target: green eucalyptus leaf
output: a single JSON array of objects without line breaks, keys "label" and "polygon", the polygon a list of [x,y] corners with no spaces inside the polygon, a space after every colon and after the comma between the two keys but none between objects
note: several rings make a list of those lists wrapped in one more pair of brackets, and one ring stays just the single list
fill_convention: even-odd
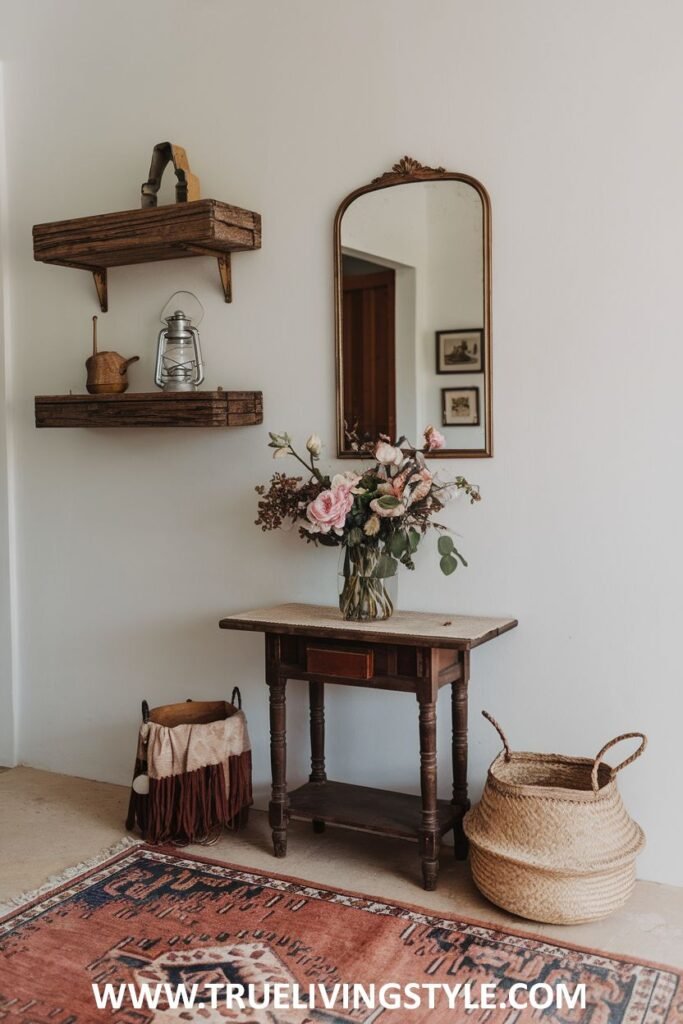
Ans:
[{"label": "green eucalyptus leaf", "polygon": [[437,545],[439,553],[444,556],[450,555],[455,550],[452,538],[447,535],[441,535],[438,540]]},{"label": "green eucalyptus leaf", "polygon": [[420,540],[420,535],[418,531],[411,527],[408,536],[410,552],[412,554],[416,553]]},{"label": "green eucalyptus leaf", "polygon": [[392,533],[388,541],[387,546],[391,554],[398,558],[407,550],[407,542],[405,534],[400,531],[396,532]]},{"label": "green eucalyptus leaf", "polygon": [[385,553],[381,553],[376,566],[372,574],[376,578],[387,578],[395,575],[398,568],[398,563],[396,559]]},{"label": "green eucalyptus leaf", "polygon": [[440,567],[442,572],[447,576],[451,575],[457,568],[457,560],[450,554],[445,554],[440,561]]},{"label": "green eucalyptus leaf", "polygon": [[381,508],[386,509],[391,509],[397,507],[399,504],[399,500],[393,495],[382,495],[377,501]]}]

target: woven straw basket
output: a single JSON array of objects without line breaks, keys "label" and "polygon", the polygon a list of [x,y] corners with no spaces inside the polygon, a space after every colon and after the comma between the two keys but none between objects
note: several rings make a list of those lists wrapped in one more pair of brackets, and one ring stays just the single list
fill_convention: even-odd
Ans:
[{"label": "woven straw basket", "polygon": [[[643,733],[626,733],[608,742],[594,759],[511,751],[498,722],[483,712],[499,733],[505,748],[491,764],[481,802],[464,817],[464,830],[470,842],[472,874],[478,888],[491,902],[521,917],[548,923],[575,924],[603,918],[625,904],[635,884],[635,858],[646,842],[641,828],[628,816],[617,789],[616,774],[642,754],[648,742]],[[635,737],[643,741],[636,752],[613,769],[602,762],[603,755],[618,742]]]}]

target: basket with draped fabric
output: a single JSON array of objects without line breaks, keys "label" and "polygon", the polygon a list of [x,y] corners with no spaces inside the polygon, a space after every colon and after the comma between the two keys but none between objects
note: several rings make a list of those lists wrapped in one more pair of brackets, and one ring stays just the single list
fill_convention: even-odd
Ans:
[{"label": "basket with draped fabric", "polygon": [[236,829],[245,826],[252,799],[251,750],[246,719],[242,710],[239,689],[234,688],[231,701],[189,701],[149,709],[146,700],[142,706],[142,723],[139,730],[137,754],[126,827],[131,830],[137,825],[146,841],[153,844],[169,842],[179,844],[216,842],[223,828]]},{"label": "basket with draped fabric", "polygon": [[[498,722],[483,712],[499,733],[505,748],[491,764],[481,802],[464,817],[464,829],[470,843],[472,876],[478,888],[493,903],[513,913],[532,920],[553,923],[581,923],[606,916],[625,904],[635,885],[635,858],[646,842],[642,830],[627,814],[616,784],[616,774],[642,754],[648,741],[642,733],[626,733],[607,743],[594,759],[525,752],[512,752]],[[620,741],[635,738],[642,740],[637,751],[613,769],[601,760],[607,751]]]}]

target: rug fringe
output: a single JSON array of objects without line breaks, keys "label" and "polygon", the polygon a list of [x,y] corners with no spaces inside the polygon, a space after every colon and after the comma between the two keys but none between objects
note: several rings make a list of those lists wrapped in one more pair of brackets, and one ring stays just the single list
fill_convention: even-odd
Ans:
[{"label": "rug fringe", "polygon": [[77,865],[70,866],[60,873],[49,877],[41,886],[32,890],[28,890],[15,897],[0,903],[0,920],[44,895],[51,890],[68,882],[78,875],[95,868],[128,849],[137,846],[144,845],[143,841],[135,837],[124,837],[116,843]]}]

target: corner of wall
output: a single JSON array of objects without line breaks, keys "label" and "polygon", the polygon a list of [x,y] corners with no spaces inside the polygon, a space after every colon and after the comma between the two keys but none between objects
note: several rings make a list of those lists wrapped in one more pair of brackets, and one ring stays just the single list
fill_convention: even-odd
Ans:
[{"label": "corner of wall", "polygon": [[18,700],[16,666],[16,585],[15,546],[13,542],[15,524],[13,476],[11,406],[11,347],[8,240],[8,222],[9,212],[5,112],[4,67],[0,61],[0,765],[13,766],[18,762]]}]

